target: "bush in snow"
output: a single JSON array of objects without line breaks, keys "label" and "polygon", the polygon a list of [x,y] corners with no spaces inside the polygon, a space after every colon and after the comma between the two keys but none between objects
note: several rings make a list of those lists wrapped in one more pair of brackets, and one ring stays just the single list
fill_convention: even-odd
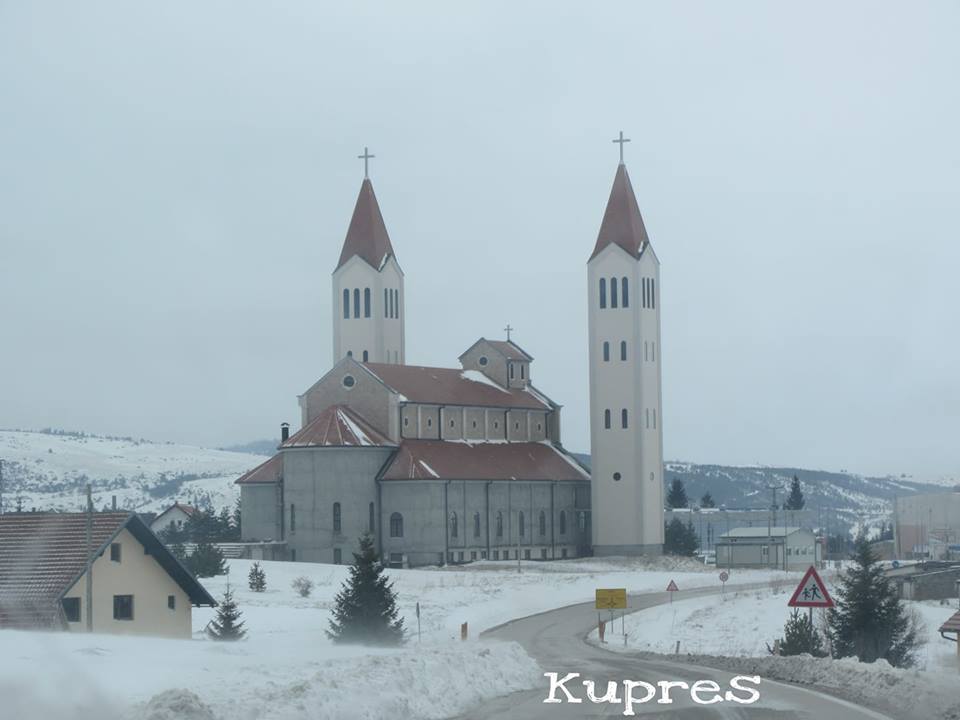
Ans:
[{"label": "bush in snow", "polygon": [[909,613],[899,598],[896,589],[886,576],[865,536],[861,535],[856,541],[852,559],[855,563],[840,576],[840,587],[836,590],[837,607],[828,611],[830,635],[833,656],[838,658],[855,656],[862,662],[870,663],[883,658],[896,667],[911,667],[915,661],[915,652],[922,643],[918,619]]},{"label": "bush in snow", "polygon": [[228,583],[222,600],[217,608],[217,616],[207,627],[206,632],[212,639],[222,641],[232,641],[242,639],[246,634],[244,627],[244,622],[240,620],[241,614]]},{"label": "bush in snow", "polygon": [[254,562],[248,574],[248,583],[250,591],[259,592],[263,592],[266,588],[266,575],[259,562]]},{"label": "bush in snow", "polygon": [[795,608],[784,626],[784,636],[780,641],[780,655],[786,656],[808,654],[817,657],[825,657],[827,653],[823,649],[823,643],[810,618],[807,614],[802,614]]},{"label": "bush in snow", "polygon": [[188,567],[198,578],[211,577],[228,573],[224,556],[220,548],[207,542],[200,542],[188,559]]},{"label": "bush in snow", "polygon": [[301,597],[309,597],[314,587],[314,583],[308,577],[301,576],[294,579],[291,584],[294,590],[296,590]]},{"label": "bush in snow", "polygon": [[350,568],[350,575],[335,598],[334,617],[330,623],[330,630],[326,633],[335,643],[368,643],[382,645],[398,645],[404,642],[403,619],[398,617],[399,613],[396,602],[396,596],[375,550],[372,535],[366,534],[360,538],[360,552],[353,555],[354,561]]}]

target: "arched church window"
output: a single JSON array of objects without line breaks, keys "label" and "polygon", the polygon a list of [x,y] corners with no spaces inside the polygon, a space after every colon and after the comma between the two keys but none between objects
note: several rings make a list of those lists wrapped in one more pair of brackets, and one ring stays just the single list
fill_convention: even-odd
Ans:
[{"label": "arched church window", "polygon": [[403,516],[399,513],[395,512],[390,515],[390,536],[398,538],[403,537]]},{"label": "arched church window", "polygon": [[525,516],[522,511],[518,513],[518,522],[519,536],[524,538],[525,532]]},{"label": "arched church window", "polygon": [[389,290],[385,288],[384,291],[384,316],[385,318],[389,317]]},{"label": "arched church window", "polygon": [[577,517],[578,527],[581,532],[586,530],[586,512],[581,511],[577,513]]},{"label": "arched church window", "polygon": [[544,511],[540,511],[539,516],[539,532],[540,536],[546,536],[546,516]]},{"label": "arched church window", "polygon": [[655,279],[651,278],[650,281],[650,288],[651,308],[654,309],[656,308],[656,300]]},{"label": "arched church window", "polygon": [[509,375],[510,379],[514,379],[515,375],[515,368],[513,363],[509,363]]},{"label": "arched church window", "polygon": [[562,535],[566,534],[566,515],[565,511],[561,511],[559,517],[559,533]]},{"label": "arched church window", "polygon": [[359,288],[355,288],[353,292],[353,301],[354,299],[353,308],[353,312],[354,318],[360,318],[360,292]]},{"label": "arched church window", "polygon": [[525,379],[525,365],[521,363],[520,366],[520,376],[521,380]]},{"label": "arched church window", "polygon": [[618,297],[617,278],[610,278],[610,304],[611,308],[618,308]]},{"label": "arched church window", "polygon": [[473,533],[475,538],[479,538],[481,534],[480,527],[481,529],[481,517],[479,512],[475,512],[473,519]]},{"label": "arched church window", "polygon": [[602,277],[599,281],[599,305],[601,309],[606,308],[606,279]]},{"label": "arched church window", "polygon": [[502,512],[498,511],[496,518],[496,537],[503,537],[503,517]]},{"label": "arched church window", "polygon": [[371,317],[371,292],[369,288],[364,288],[364,317]]},{"label": "arched church window", "polygon": [[372,535],[375,531],[375,503],[370,501],[368,509],[368,530]]},{"label": "arched church window", "polygon": [[605,409],[604,414],[604,429],[611,429],[611,409]]},{"label": "arched church window", "polygon": [[622,304],[622,308],[628,308],[629,306],[628,277],[622,277],[621,282]]},{"label": "arched church window", "polygon": [[392,288],[389,292],[389,301],[388,305],[389,309],[388,313],[388,317],[392,319],[394,316],[394,296]]},{"label": "arched church window", "polygon": [[620,357],[621,361],[627,361],[627,345],[626,341],[621,341],[620,346]]},{"label": "arched church window", "polygon": [[364,362],[368,362],[368,352],[369,351],[365,350],[362,353],[362,361]]},{"label": "arched church window", "polygon": [[350,294],[349,289],[343,289],[343,319],[349,319],[350,315]]},{"label": "arched church window", "polygon": [[457,512],[452,512],[450,518],[450,529],[451,537],[454,538],[458,537],[458,521]]},{"label": "arched church window", "polygon": [[333,531],[336,533],[340,533],[342,528],[341,521],[341,506],[339,502],[335,502],[333,505]]},{"label": "arched church window", "polygon": [[603,359],[605,362],[610,360],[610,344],[608,341],[604,341],[603,346]]},{"label": "arched church window", "polygon": [[621,420],[622,428],[624,429],[628,428],[628,411],[625,407],[621,412]]},{"label": "arched church window", "polygon": [[399,318],[400,307],[399,306],[399,290],[394,290],[395,295],[394,310],[395,311],[394,318]]}]

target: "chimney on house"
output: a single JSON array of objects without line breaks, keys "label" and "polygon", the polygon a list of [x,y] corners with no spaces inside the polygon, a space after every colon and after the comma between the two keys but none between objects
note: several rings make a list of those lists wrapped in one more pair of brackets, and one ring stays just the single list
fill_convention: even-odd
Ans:
[{"label": "chimney on house", "polygon": [[114,512],[117,511],[117,499],[116,495],[112,495],[112,509]]},{"label": "chimney on house", "polygon": [[283,422],[281,425],[281,443],[286,442],[289,437],[289,423]]}]

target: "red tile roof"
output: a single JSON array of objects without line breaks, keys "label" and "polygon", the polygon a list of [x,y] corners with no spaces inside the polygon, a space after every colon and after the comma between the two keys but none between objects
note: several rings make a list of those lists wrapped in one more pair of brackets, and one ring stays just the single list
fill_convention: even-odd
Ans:
[{"label": "red tile roof", "polygon": [[549,410],[552,406],[539,393],[520,388],[505,389],[476,371],[465,371],[460,369],[438,368],[396,364],[366,363],[366,367],[385,384],[411,402],[440,405],[478,406],[516,409]]},{"label": "red tile roof", "polygon": [[282,455],[278,453],[266,461],[246,473],[236,480],[234,484],[278,483],[282,478],[283,464]]},{"label": "red tile roof", "polygon": [[958,612],[953,615],[939,628],[939,632],[951,632],[960,634],[960,612]]},{"label": "red tile roof", "polygon": [[618,167],[595,247],[591,259],[610,244],[616,244],[638,259],[649,240],[625,165],[621,164]]},{"label": "red tile roof", "polygon": [[390,254],[395,256],[370,179],[365,179],[362,184],[347,233],[337,268],[343,265],[354,256],[358,256],[375,268],[379,270]]},{"label": "red tile roof", "polygon": [[391,446],[395,444],[371,426],[360,416],[348,407],[341,405],[332,405],[324,410],[312,421],[282,444],[281,448],[302,447],[382,446]]},{"label": "red tile roof", "polygon": [[427,440],[406,440],[400,446],[397,453],[381,476],[385,480],[422,479],[464,480],[570,480],[587,481],[590,477],[575,460],[550,443],[542,442],[495,443],[474,443]]},{"label": "red tile roof", "polygon": [[[85,574],[87,553],[86,532],[87,515],[83,513],[8,513],[0,516],[0,627],[60,627],[63,623],[59,599]],[[136,514],[121,512],[99,512],[92,515],[91,547],[96,558],[103,553],[116,535],[125,527],[147,547],[157,560],[181,585],[195,604],[216,604],[208,594],[169,552]]]}]

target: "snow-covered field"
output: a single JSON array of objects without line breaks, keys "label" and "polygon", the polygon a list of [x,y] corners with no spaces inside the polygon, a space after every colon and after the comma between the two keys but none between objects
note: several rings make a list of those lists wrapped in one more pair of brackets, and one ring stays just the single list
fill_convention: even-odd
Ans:
[{"label": "snow-covered field", "polygon": [[[246,587],[251,561],[230,561],[230,575],[202,582],[218,598],[230,581],[250,635],[240,643],[216,643],[204,638],[202,630],[215,611],[194,609],[195,639],[186,641],[64,634],[0,632],[0,692],[5,699],[4,713],[21,720],[39,720],[54,717],[79,717],[85,720],[200,720],[295,719],[440,718],[456,715],[490,697],[536,686],[543,679],[540,670],[518,645],[477,641],[480,630],[533,612],[592,599],[595,587],[626,587],[632,591],[663,590],[671,578],[683,589],[718,584],[715,570],[692,562],[663,559],[653,563],[620,559],[591,559],[551,563],[524,563],[519,574],[514,563],[479,563],[461,568],[391,571],[411,641],[395,650],[335,646],[326,636],[332,601],[348,571],[347,566],[264,562],[268,590],[256,594]],[[310,597],[302,598],[290,586],[297,576],[309,577],[316,585]],[[767,572],[737,573],[736,582],[755,582],[771,577]],[[417,643],[415,605],[421,603],[422,643]],[[459,626],[468,621],[471,640],[459,642]]]},{"label": "snow-covered field", "polygon": [[22,431],[0,431],[0,457],[4,462],[4,502],[7,509],[13,508],[19,497],[24,509],[78,510],[84,506],[84,485],[91,482],[96,508],[107,506],[115,495],[119,507],[142,512],[157,511],[169,506],[174,500],[198,502],[207,498],[215,509],[234,504],[239,494],[234,482],[241,474],[264,461],[262,456],[168,443]]},{"label": "snow-covered field", "polygon": [[[768,655],[767,645],[772,646],[775,639],[783,636],[783,627],[791,611],[787,605],[794,588],[793,583],[775,583],[770,588],[728,592],[724,595],[683,600],[645,610],[626,617],[624,625],[627,636],[626,651],[646,651],[658,653],[674,653],[679,640],[681,653],[751,657]],[[942,638],[936,630],[956,611],[955,605],[942,605],[937,602],[908,602],[908,606],[916,611],[924,622],[926,643],[918,653],[917,669],[956,675],[960,670],[955,644]],[[610,649],[624,651],[620,620],[615,623],[614,637],[607,637]],[[815,623],[822,623],[821,611],[815,611]],[[831,590],[831,581],[828,575],[825,580]],[[598,640],[593,632],[591,642]]]}]

